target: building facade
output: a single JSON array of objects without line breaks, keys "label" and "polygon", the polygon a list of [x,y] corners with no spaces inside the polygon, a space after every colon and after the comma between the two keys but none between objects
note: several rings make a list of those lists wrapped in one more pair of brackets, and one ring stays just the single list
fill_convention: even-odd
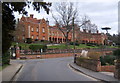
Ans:
[{"label": "building facade", "polygon": [[[38,40],[37,41],[43,40],[50,41],[52,43],[65,43],[66,41],[66,40],[63,34],[55,24],[55,26],[51,26],[49,25],[49,21],[44,19],[43,17],[43,19],[39,19],[33,18],[33,16],[31,13],[30,17],[26,17],[22,16],[22,17],[18,22],[17,27],[15,33],[15,40],[19,42],[25,42],[26,38],[30,38],[34,41]],[[104,34],[100,33],[97,31],[97,33],[86,32],[86,30],[80,31],[80,28],[76,27],[75,28],[75,41],[77,41],[81,43],[93,43],[104,44],[104,42],[107,38],[108,37]],[[68,37],[68,41],[73,42],[73,31],[72,29],[69,33]]]}]

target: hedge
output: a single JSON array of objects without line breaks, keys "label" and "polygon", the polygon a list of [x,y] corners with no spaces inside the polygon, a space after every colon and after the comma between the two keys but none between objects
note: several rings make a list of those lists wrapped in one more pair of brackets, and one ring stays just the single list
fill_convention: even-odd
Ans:
[{"label": "hedge", "polygon": [[47,46],[45,45],[39,44],[41,45],[36,45],[32,44],[34,45],[30,45],[29,48],[34,51],[36,51],[42,49],[43,49],[43,53],[47,48]]},{"label": "hedge", "polygon": [[102,56],[100,57],[101,65],[105,65],[109,64],[110,65],[114,65],[115,56],[111,55],[104,55],[106,56]]},{"label": "hedge", "polygon": [[113,53],[113,54],[119,58],[120,58],[120,49],[116,49],[118,50],[114,50]]},{"label": "hedge", "polygon": [[2,66],[7,65],[5,64],[10,64],[10,55],[8,51],[7,54],[6,52],[3,56],[2,54]]}]

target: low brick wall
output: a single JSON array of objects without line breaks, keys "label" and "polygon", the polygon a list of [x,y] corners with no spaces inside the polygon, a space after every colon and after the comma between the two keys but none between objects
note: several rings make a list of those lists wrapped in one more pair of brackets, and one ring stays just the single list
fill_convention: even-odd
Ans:
[{"label": "low brick wall", "polygon": [[87,59],[82,59],[80,60],[77,58],[76,64],[85,68],[95,71],[100,71],[100,68],[101,64],[99,60]]},{"label": "low brick wall", "polygon": [[115,66],[113,65],[109,66],[101,66],[101,71],[112,72],[116,71],[115,70]]},{"label": "low brick wall", "polygon": [[[65,54],[61,53],[63,54],[51,54],[39,55],[20,55],[20,58],[33,59],[43,58],[41,59],[49,58],[55,58],[64,57],[68,57],[73,56],[73,53],[63,53]],[[80,55],[80,53],[77,53],[77,55]]]},{"label": "low brick wall", "polygon": [[[101,64],[100,60],[96,60],[92,59],[81,58],[81,60],[78,56],[76,63],[78,65],[85,68],[95,71],[100,71],[111,72],[115,72],[115,66],[114,65],[106,66],[101,66]],[[79,58],[79,59],[78,60],[78,58]]]}]

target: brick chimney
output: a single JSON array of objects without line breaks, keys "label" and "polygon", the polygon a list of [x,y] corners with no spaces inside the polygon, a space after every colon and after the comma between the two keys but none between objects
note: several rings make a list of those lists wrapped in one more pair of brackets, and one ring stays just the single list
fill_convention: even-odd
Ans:
[{"label": "brick chimney", "polygon": [[19,17],[17,20],[19,24]]},{"label": "brick chimney", "polygon": [[84,30],[82,31],[86,33],[86,29],[82,29]]},{"label": "brick chimney", "polygon": [[98,29],[97,32],[98,33],[99,33]]},{"label": "brick chimney", "polygon": [[33,14],[30,14],[30,17],[33,18]]},{"label": "brick chimney", "polygon": [[89,30],[89,33],[91,33],[91,30]]},{"label": "brick chimney", "polygon": [[49,22],[47,17],[46,23],[49,25]]}]

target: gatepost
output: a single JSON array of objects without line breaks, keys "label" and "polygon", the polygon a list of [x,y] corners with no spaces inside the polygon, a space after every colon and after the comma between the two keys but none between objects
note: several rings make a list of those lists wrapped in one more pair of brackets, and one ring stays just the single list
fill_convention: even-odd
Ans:
[{"label": "gatepost", "polygon": [[16,48],[16,59],[20,59],[20,49],[18,45]]}]

